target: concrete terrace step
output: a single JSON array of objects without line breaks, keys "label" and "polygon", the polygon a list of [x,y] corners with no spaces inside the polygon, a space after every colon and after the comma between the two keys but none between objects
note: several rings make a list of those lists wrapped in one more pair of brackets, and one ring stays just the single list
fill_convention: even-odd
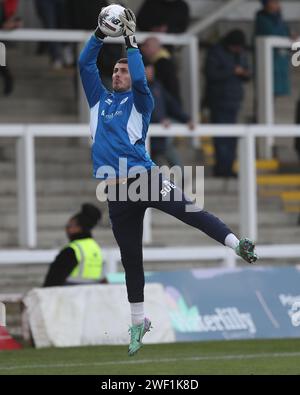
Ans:
[{"label": "concrete terrace step", "polygon": [[[45,171],[53,165],[54,165],[54,169],[58,169],[57,176],[59,178],[63,178],[65,175],[64,171],[60,171],[63,169],[67,172],[71,171],[74,164],[75,168],[80,166],[90,170],[92,169],[91,154],[90,148],[82,149],[78,148],[73,150],[70,148],[59,148],[55,145],[51,145],[46,149],[37,149],[35,153],[36,158],[36,162],[35,166],[37,170],[42,169]],[[11,148],[6,150],[6,158],[9,160],[14,160],[16,156],[15,149]],[[59,170],[58,165],[62,165]],[[68,165],[69,169],[66,169]]]},{"label": "concrete terrace step", "polygon": [[300,191],[292,191],[288,192],[283,192],[280,197],[281,197],[281,199],[287,202],[300,201]]},{"label": "concrete terrace step", "polygon": [[258,185],[266,187],[279,187],[293,186],[296,187],[300,186],[300,174],[277,174],[275,175],[259,175],[257,181],[258,181]]},{"label": "concrete terrace step", "polygon": [[17,124],[15,123],[24,124],[30,124],[35,123],[44,124],[48,124],[50,123],[55,124],[60,123],[58,124],[64,123],[68,124],[69,123],[74,123],[78,122],[78,114],[68,114],[64,113],[56,114],[51,114],[46,111],[42,113],[32,115],[30,112],[21,114],[17,113],[13,114],[10,113],[0,114],[0,123],[6,123]]},{"label": "concrete terrace step", "polygon": [[[167,230],[159,228],[153,232],[153,244],[158,245],[183,246],[186,245],[216,245],[216,242],[204,234],[191,227],[187,227],[185,230],[179,233],[177,229],[171,228]],[[265,227],[259,229],[258,236],[259,243],[264,244],[272,244],[295,243],[299,242],[300,236],[300,227],[283,226],[271,232],[272,227],[269,228]],[[234,226],[231,229],[239,235],[238,228]]]},{"label": "concrete terrace step", "polygon": [[[36,184],[37,186],[37,193],[41,195],[50,194],[75,194],[89,193],[94,194],[100,180],[90,178],[84,179],[79,178],[78,180],[71,179],[63,180],[65,179],[60,179],[38,180]],[[221,179],[206,178],[205,183],[205,191],[208,193],[215,193],[230,194],[232,193],[237,194],[238,188],[238,184],[236,180],[225,181]],[[1,186],[0,195],[11,194],[16,194],[16,180],[6,180],[1,180]]]},{"label": "concrete terrace step", "polygon": [[[37,220],[37,225],[39,230],[55,229],[59,232],[60,229],[64,229],[65,224],[73,213],[72,214],[69,210],[65,212],[60,212],[38,213]],[[293,224],[293,216],[282,212],[275,213],[265,212],[258,213],[258,226],[269,226],[276,225],[281,226]],[[160,228],[167,230],[171,227],[175,227],[179,230],[187,227],[187,225],[175,218],[158,210],[152,210],[153,216],[152,215],[153,227]],[[214,210],[214,214],[230,226],[238,226],[239,222],[239,212],[233,212],[229,213],[227,212]],[[17,229],[18,223],[18,217],[16,213],[9,214],[3,215],[1,217],[0,230],[11,229]],[[108,211],[105,209],[102,224],[108,227],[109,225]]]},{"label": "concrete terrace step", "polygon": [[[98,206],[102,209],[106,209],[106,204],[98,202],[95,195],[85,194],[77,196],[68,195],[64,196],[46,196],[37,198],[37,209],[39,213],[42,212],[46,213],[51,212],[55,214],[62,212],[67,212],[71,213],[75,210],[78,210],[83,202],[89,202]],[[13,210],[17,208],[17,197],[3,196],[0,195],[0,213],[9,213]]]},{"label": "concrete terrace step", "polygon": [[[40,196],[51,195],[80,195],[84,193],[88,193],[92,196],[95,196],[96,189],[99,181],[92,179],[80,179],[74,182],[74,180],[53,179],[49,180],[39,180],[36,184],[37,192]],[[16,180],[2,180],[1,183],[1,195],[16,195],[17,191],[17,185]]]},{"label": "concrete terrace step", "polygon": [[47,122],[72,122],[77,120],[77,100],[75,90],[75,84],[77,72],[76,68],[70,69],[64,69],[60,71],[55,71],[51,69],[48,55],[40,56],[36,56],[34,53],[36,46],[25,44],[19,44],[13,48],[8,48],[10,67],[15,80],[13,93],[8,97],[0,96],[0,105],[1,109],[0,122],[18,122],[22,123]]},{"label": "concrete terrace step", "polygon": [[[92,163],[88,159],[83,162],[77,163],[67,166],[63,163],[51,163],[49,160],[49,164],[44,162],[39,161],[36,165],[35,169],[37,179],[53,178],[57,178],[61,175],[67,178],[75,178],[82,179],[82,177],[92,177]],[[0,171],[2,179],[7,179],[12,178],[16,176],[16,166],[9,163],[0,163]]]},{"label": "concrete terrace step", "polygon": [[[67,240],[62,226],[58,229],[46,229],[38,230],[37,238],[37,242],[38,248],[59,248],[63,246],[67,243]],[[7,248],[16,248],[18,245],[18,234],[17,229],[6,229],[0,231],[0,246]],[[110,228],[101,228],[103,229],[95,230],[93,233],[95,237],[102,245],[107,246],[116,246],[114,237]]]},{"label": "concrete terrace step", "polygon": [[[276,212],[278,213],[262,211],[258,213],[258,227],[277,225],[283,226],[287,225],[291,225],[294,223],[293,216],[282,212]],[[186,225],[177,219],[169,215],[162,213],[153,210],[153,223],[154,227],[159,227],[168,229],[176,226],[176,228],[181,229],[186,227]],[[213,214],[230,226],[238,226],[239,222],[239,212],[234,211],[232,212],[226,212],[218,210],[212,210]]]},{"label": "concrete terrace step", "polygon": [[53,69],[51,64],[50,59],[48,54],[40,55],[36,55],[36,51],[37,45],[35,42],[34,44],[27,42],[26,44],[25,42],[21,43],[20,42],[13,48],[9,47],[7,50],[8,54],[9,66],[13,72],[17,74],[21,79],[26,79],[26,77],[31,76],[35,77],[35,80],[41,76],[45,76],[49,77],[52,73],[57,79],[58,77],[65,78],[66,75],[70,75],[74,72],[74,68],[66,68],[58,70]]},{"label": "concrete terrace step", "polygon": [[[63,211],[71,213],[73,210],[77,210],[83,202],[90,202],[99,206],[105,210],[107,209],[106,203],[100,203],[96,198],[95,194],[83,193],[79,195],[68,194],[64,195],[42,196],[38,195],[37,200],[37,204],[38,212],[51,212],[58,213]],[[239,206],[239,198],[235,195],[225,195],[220,198],[216,195],[207,193],[205,196],[204,207],[208,210],[219,210],[233,212],[237,211]],[[258,203],[259,212],[262,211],[267,212],[271,215],[282,208],[282,204],[280,200],[276,198],[277,199],[260,199]],[[17,208],[17,196],[7,196],[0,194],[0,213],[9,213]]]},{"label": "concrete terrace step", "polygon": [[[62,99],[74,101],[76,100],[74,83],[75,71],[70,75],[66,75],[52,74],[49,72],[41,74],[34,72],[29,72],[22,76],[18,73],[14,73],[15,79],[14,89],[12,93],[9,97],[2,98],[3,102],[18,98],[25,101],[30,97],[35,98],[39,98],[44,101],[47,100],[54,101],[56,96],[60,101]],[[57,95],[59,88],[59,95]]]},{"label": "concrete terrace step", "polygon": [[[1,109],[1,114],[7,114],[15,110],[14,109],[18,108],[18,114],[21,115],[25,114],[29,112],[32,117],[41,113],[46,112],[59,114],[68,113],[73,113],[77,110],[76,103],[73,101],[58,97],[56,100],[49,100],[43,101],[42,98],[37,97],[35,98],[31,97],[24,99],[17,97],[12,97],[8,99],[0,101]],[[1,122],[3,122],[1,118],[0,117]]]}]

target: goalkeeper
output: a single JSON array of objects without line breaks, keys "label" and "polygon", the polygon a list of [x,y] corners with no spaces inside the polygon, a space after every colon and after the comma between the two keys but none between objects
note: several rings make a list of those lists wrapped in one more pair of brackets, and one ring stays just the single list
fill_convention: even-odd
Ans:
[{"label": "goalkeeper", "polygon": [[[143,62],[134,36],[136,28],[135,16],[130,9],[126,9],[119,17],[124,26],[123,32],[127,51],[127,58],[121,59],[115,65],[112,77],[113,92],[106,90],[101,81],[96,63],[99,52],[103,46],[104,35],[98,27],[80,54],[79,65],[81,78],[91,112],[91,129],[93,142],[92,155],[95,177],[106,181],[109,186],[113,184],[118,193],[116,199],[112,199],[108,193],[109,214],[113,232],[120,249],[122,262],[125,271],[127,291],[131,310],[132,325],[130,331],[129,355],[134,355],[142,345],[142,338],[151,326],[150,320],[144,316],[144,278],[142,245],[143,221],[146,209],[150,207],[159,209],[198,229],[217,241],[235,250],[237,254],[250,263],[254,263],[257,257],[254,251],[254,244],[248,239],[238,240],[231,230],[219,219],[213,215],[196,207],[178,187],[165,178],[150,158],[145,148],[146,136],[154,104],[153,99],[147,84]],[[124,188],[128,192],[130,186],[137,178],[138,174],[147,180],[148,191],[156,188],[161,192],[158,199],[153,200],[151,191],[147,200],[120,199],[120,193]],[[126,158],[127,167],[119,169],[119,158]],[[136,166],[143,170],[136,174],[130,171]],[[113,172],[106,171],[102,169],[113,169]]]}]

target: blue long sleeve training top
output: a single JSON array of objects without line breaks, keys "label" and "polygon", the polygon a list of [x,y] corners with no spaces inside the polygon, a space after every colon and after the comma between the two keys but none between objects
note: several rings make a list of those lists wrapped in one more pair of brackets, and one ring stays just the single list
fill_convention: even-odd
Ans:
[{"label": "blue long sleeve training top", "polygon": [[90,109],[90,125],[93,144],[92,148],[93,176],[100,179],[113,178],[122,178],[142,172],[141,165],[146,171],[157,165],[151,159],[145,147],[145,141],[154,104],[153,98],[147,84],[143,62],[139,49],[127,49],[129,71],[131,76],[132,84],[131,90],[122,93],[108,91],[102,83],[96,63],[99,52],[104,43],[93,35],[85,46],[80,55],[79,62],[80,75]]}]

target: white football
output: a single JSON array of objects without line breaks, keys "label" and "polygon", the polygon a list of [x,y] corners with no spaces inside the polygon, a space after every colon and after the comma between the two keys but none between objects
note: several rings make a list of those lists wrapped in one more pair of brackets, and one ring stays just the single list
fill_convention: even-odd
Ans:
[{"label": "white football", "polygon": [[119,20],[119,15],[123,12],[125,8],[121,6],[116,4],[113,4],[104,8],[103,8],[100,14],[98,19],[98,23],[99,27],[103,34],[113,37],[118,37],[122,35],[124,26],[120,19]]}]

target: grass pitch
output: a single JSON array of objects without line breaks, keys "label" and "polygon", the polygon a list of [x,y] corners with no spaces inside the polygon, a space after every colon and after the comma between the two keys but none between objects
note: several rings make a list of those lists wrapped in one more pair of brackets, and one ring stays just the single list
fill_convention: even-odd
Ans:
[{"label": "grass pitch", "polygon": [[68,374],[74,375],[83,374],[108,375],[137,375],[141,374],[148,375],[194,374],[198,375],[221,374],[229,375],[234,374],[259,375],[264,374],[278,375],[283,374],[293,374],[300,375],[300,339],[277,339],[273,340],[258,340],[226,341],[182,343],[155,345],[145,345],[135,357],[127,357],[127,346],[101,346],[59,349],[55,348],[38,350],[34,349],[25,349],[17,351],[0,351],[0,375],[12,375],[16,374],[27,375],[46,375],[51,374],[55,375]]}]

